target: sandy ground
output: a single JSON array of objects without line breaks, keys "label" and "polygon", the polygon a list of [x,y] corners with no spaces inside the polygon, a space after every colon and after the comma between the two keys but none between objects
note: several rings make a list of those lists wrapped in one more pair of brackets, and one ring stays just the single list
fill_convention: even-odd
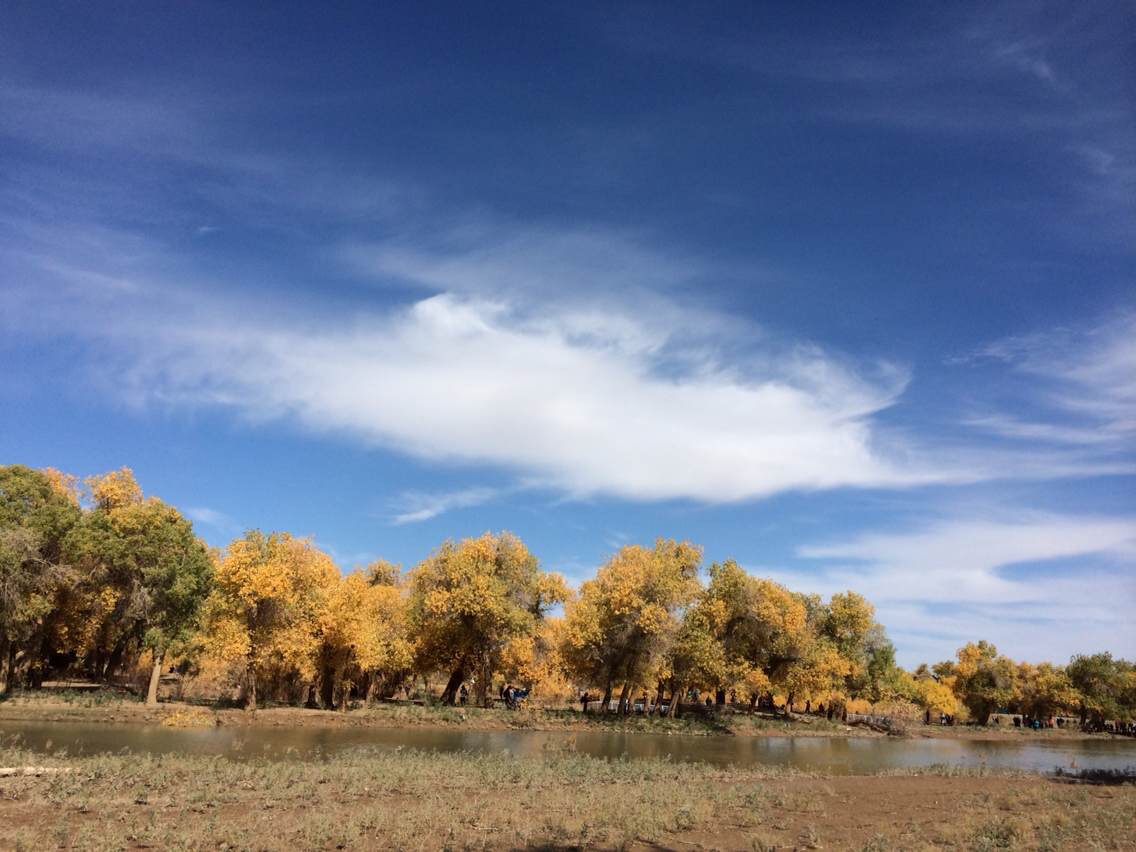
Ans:
[{"label": "sandy ground", "polygon": [[435,768],[419,765],[406,779],[381,781],[391,774],[390,760],[433,761],[421,755],[387,759],[387,764],[349,764],[340,771],[335,762],[296,770],[294,775],[273,767],[152,761],[133,773],[123,758],[75,763],[70,775],[0,778],[0,849],[1136,849],[1136,785],[1090,786],[1037,777],[863,776],[863,777],[753,775],[747,772],[701,773],[696,769],[656,766],[651,776],[590,775],[593,764],[574,762],[568,768],[534,762],[535,770],[504,778],[500,766],[486,772],[461,764],[461,758]]}]

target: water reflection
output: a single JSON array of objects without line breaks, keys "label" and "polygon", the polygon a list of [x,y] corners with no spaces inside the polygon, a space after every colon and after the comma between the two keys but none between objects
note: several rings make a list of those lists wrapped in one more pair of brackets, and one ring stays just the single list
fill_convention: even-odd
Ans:
[{"label": "water reflection", "polygon": [[717,765],[774,765],[842,773],[858,773],[941,764],[964,767],[1012,768],[1039,771],[1075,766],[1082,769],[1125,769],[1136,766],[1136,740],[1036,741],[987,741],[932,739],[749,737],[704,737],[594,732],[471,731],[427,729],[323,728],[235,728],[176,729],[157,726],[120,726],[62,723],[0,722],[0,742],[17,736],[22,746],[36,751],[90,754],[121,751],[221,755],[238,759],[261,757],[284,760],[291,756],[333,755],[337,750],[363,746],[386,749],[404,748],[441,751],[504,752],[521,756],[536,756],[563,749],[610,759],[663,758],[678,761],[697,761]]}]

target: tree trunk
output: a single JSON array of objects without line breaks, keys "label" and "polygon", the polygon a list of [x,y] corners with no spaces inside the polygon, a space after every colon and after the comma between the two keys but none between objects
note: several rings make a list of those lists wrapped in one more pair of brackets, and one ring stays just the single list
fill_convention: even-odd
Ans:
[{"label": "tree trunk", "polygon": [[[492,703],[490,695],[490,691],[492,679],[492,667],[487,660],[482,665],[479,672],[474,697],[474,701],[477,706],[484,708],[490,707]],[[458,695],[460,695],[460,683],[458,686]]]},{"label": "tree trunk", "polygon": [[625,715],[627,711],[628,698],[631,688],[630,682],[625,682],[622,688],[618,704],[617,713],[620,715]]},{"label": "tree trunk", "polygon": [[112,650],[101,679],[109,683],[121,667],[129,637],[123,637],[115,646]]},{"label": "tree trunk", "polygon": [[[441,703],[447,705],[454,705],[456,695],[461,685],[465,679],[464,664],[461,664],[453,671],[441,696]],[[483,689],[485,685],[479,685],[479,689]]]},{"label": "tree trunk", "polygon": [[661,706],[664,695],[664,685],[661,680],[658,684],[654,704],[650,711],[650,715],[654,715],[657,713],[661,712]]},{"label": "tree trunk", "polygon": [[374,704],[379,696],[380,678],[377,672],[371,672],[368,677],[368,681],[365,696],[365,703],[369,705]]},{"label": "tree trunk", "polygon": [[13,687],[14,673],[13,669],[14,663],[14,655],[9,653],[14,650],[14,643],[9,642],[6,637],[0,643],[0,676],[3,680],[3,686],[0,690],[0,695],[7,695],[11,692]]},{"label": "tree trunk", "polygon": [[721,689],[716,690],[715,697],[715,704],[718,706],[724,706],[726,703],[726,689]]},{"label": "tree trunk", "polygon": [[97,681],[101,679],[104,666],[104,656],[102,646],[100,641],[88,658],[84,667],[87,669],[87,675],[90,680]]},{"label": "tree trunk", "polygon": [[601,703],[601,711],[604,715],[607,713],[611,698],[612,692],[612,685],[610,681],[608,681]]},{"label": "tree trunk", "polygon": [[333,671],[334,685],[332,697],[333,701],[332,707],[340,711],[346,711],[350,692],[350,689],[345,682],[346,664],[336,666]]},{"label": "tree trunk", "polygon": [[164,658],[164,654],[154,651],[154,657],[153,664],[148,687],[146,703],[149,707],[158,705],[158,690]]},{"label": "tree trunk", "polygon": [[751,693],[749,707],[749,714],[753,715],[759,697],[758,693],[754,692],[755,693]]},{"label": "tree trunk", "polygon": [[671,705],[670,713],[673,718],[677,718],[680,714],[680,707],[684,688],[684,684],[680,683],[676,683],[675,687],[672,692]]},{"label": "tree trunk", "polygon": [[245,698],[245,709],[255,711],[257,706],[257,680],[255,668],[250,666],[247,675],[247,686]]}]

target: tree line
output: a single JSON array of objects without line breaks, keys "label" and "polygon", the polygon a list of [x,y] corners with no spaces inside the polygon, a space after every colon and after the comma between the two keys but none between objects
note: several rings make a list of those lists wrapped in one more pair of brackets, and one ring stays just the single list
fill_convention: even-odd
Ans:
[{"label": "tree line", "polygon": [[494,683],[511,682],[548,701],[573,701],[583,692],[624,713],[643,695],[647,706],[680,708],[692,692],[715,703],[779,709],[823,708],[829,716],[857,707],[882,705],[971,718],[982,725],[999,710],[1040,718],[1075,712],[1087,727],[1136,716],[1136,665],[1106,653],[1074,657],[1068,665],[1014,663],[985,641],[965,645],[955,659],[905,672],[870,603],[852,590],[824,600],[748,574],[732,559],[703,568],[702,549],[690,543],[660,538],[653,546],[625,545],[575,591],[558,574],[544,571],[521,539],[507,532],[445,543],[407,572],[384,560],[345,574],[312,541],[281,532],[248,531],[219,551],[206,546],[177,508],[143,493],[128,467],[84,480],[55,470],[0,466],[0,669],[5,691],[64,676],[109,682],[145,664],[149,669],[147,701],[156,703],[161,672],[173,665],[187,677],[209,672],[218,688],[251,708],[267,701],[337,708],[441,684],[438,700],[452,705],[471,689],[474,703],[486,705]]}]

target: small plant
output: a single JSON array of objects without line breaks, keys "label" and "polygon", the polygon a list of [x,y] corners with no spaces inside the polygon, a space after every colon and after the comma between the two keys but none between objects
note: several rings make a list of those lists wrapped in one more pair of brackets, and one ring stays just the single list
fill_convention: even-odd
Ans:
[{"label": "small plant", "polygon": [[986,850],[1005,849],[1012,848],[1019,837],[1019,831],[1011,822],[999,819],[994,819],[979,826],[974,832],[972,839],[972,848],[978,852],[986,852]]}]

